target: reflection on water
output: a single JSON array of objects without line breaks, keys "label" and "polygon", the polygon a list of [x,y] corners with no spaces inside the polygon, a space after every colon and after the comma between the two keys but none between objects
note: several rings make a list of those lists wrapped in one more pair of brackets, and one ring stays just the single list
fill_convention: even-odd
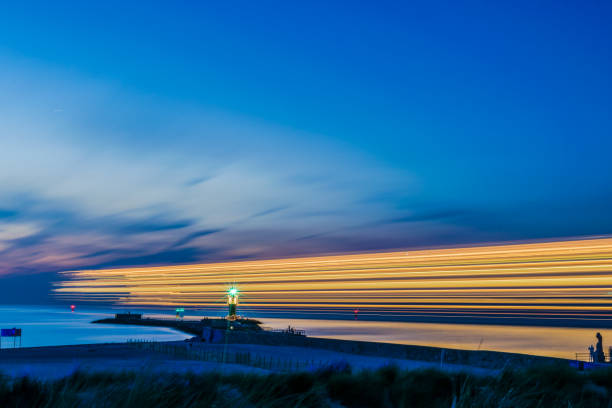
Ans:
[{"label": "reflection on water", "polygon": [[[9,328],[15,327],[23,329],[22,340],[22,347],[29,347],[80,344],[114,342],[124,342],[130,339],[143,339],[164,341],[181,340],[190,337],[170,329],[150,327],[94,324],[90,322],[94,320],[110,316],[115,312],[104,313],[94,310],[79,310],[73,313],[66,309],[50,307],[20,306],[0,306],[0,328]],[[13,338],[2,338],[2,348],[13,347]]]},{"label": "reflection on water", "polygon": [[308,336],[354,340],[386,342],[474,350],[478,349],[521,353],[566,358],[574,358],[574,353],[587,351],[588,345],[596,343],[595,335],[597,331],[602,332],[605,350],[612,342],[612,330],[600,329],[512,326],[445,324],[335,320],[295,319],[283,319],[267,318],[263,320],[265,326],[272,328],[285,328],[289,325],[306,331]]}]

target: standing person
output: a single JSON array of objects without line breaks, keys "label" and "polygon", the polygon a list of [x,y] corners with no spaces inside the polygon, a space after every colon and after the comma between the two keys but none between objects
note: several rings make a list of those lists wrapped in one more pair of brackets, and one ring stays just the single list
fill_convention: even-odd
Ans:
[{"label": "standing person", "polygon": [[598,332],[596,336],[598,340],[596,347],[596,362],[600,363],[604,363],[605,361],[605,356],[603,350],[603,346],[602,335]]}]

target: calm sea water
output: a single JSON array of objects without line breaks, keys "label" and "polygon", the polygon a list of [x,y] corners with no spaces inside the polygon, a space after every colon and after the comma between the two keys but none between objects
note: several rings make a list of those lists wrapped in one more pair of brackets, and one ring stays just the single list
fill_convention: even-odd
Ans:
[{"label": "calm sea water", "polygon": [[[589,345],[596,342],[595,335],[598,331],[603,334],[606,353],[612,342],[612,330],[604,329],[482,325],[365,321],[345,320],[298,319],[265,317],[261,319],[265,326],[272,328],[286,328],[290,325],[295,328],[304,329],[309,336],[355,340],[375,341],[432,346],[449,348],[493,350],[567,358],[573,358],[575,352],[586,352]],[[143,339],[163,341],[180,340],[191,337],[170,329],[138,326],[91,324],[93,320],[111,316],[123,310],[99,309],[78,310],[73,312],[66,308],[42,306],[0,306],[0,328],[23,328],[22,347],[113,342],[124,342],[130,339]],[[172,317],[171,312],[146,311],[147,316]],[[202,317],[201,312],[188,313],[185,319],[198,319]],[[4,337],[2,347],[13,347],[12,340]]]},{"label": "calm sea water", "polygon": [[570,328],[526,326],[451,324],[339,320],[281,319],[263,319],[264,324],[272,328],[287,328],[288,324],[293,327],[306,330],[307,334],[314,337],[337,338],[342,339],[386,342],[460,349],[502,351],[574,359],[576,352],[585,353],[589,344],[596,344],[595,334],[599,332],[603,335],[604,349],[608,355],[608,346],[612,345],[612,329]]},{"label": "calm sea water", "polygon": [[[97,324],[91,324],[92,321],[106,317],[112,317],[115,311],[106,312],[99,310],[77,310],[73,313],[67,308],[60,308],[44,306],[0,306],[0,328],[22,328],[22,346],[27,347],[80,344],[115,342],[124,342],[130,339],[143,339],[164,341],[179,340],[191,337],[170,329],[149,327]],[[2,341],[2,348],[13,347],[13,339],[4,337]]]}]

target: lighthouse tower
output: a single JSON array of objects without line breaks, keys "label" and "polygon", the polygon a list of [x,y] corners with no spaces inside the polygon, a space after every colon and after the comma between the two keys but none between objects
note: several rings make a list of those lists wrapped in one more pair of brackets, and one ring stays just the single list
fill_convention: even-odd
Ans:
[{"label": "lighthouse tower", "polygon": [[230,320],[234,320],[237,318],[236,311],[238,303],[238,297],[239,293],[237,288],[233,286],[228,290],[227,295],[227,301],[229,312],[227,319]]}]

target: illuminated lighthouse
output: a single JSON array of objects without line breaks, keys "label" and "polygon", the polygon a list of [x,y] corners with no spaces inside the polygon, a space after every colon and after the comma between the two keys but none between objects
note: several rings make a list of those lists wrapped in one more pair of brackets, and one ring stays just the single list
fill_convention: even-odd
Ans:
[{"label": "illuminated lighthouse", "polygon": [[239,293],[237,288],[233,285],[232,287],[228,289],[227,296],[227,301],[229,312],[227,319],[230,320],[235,320],[237,317],[236,313]]}]

